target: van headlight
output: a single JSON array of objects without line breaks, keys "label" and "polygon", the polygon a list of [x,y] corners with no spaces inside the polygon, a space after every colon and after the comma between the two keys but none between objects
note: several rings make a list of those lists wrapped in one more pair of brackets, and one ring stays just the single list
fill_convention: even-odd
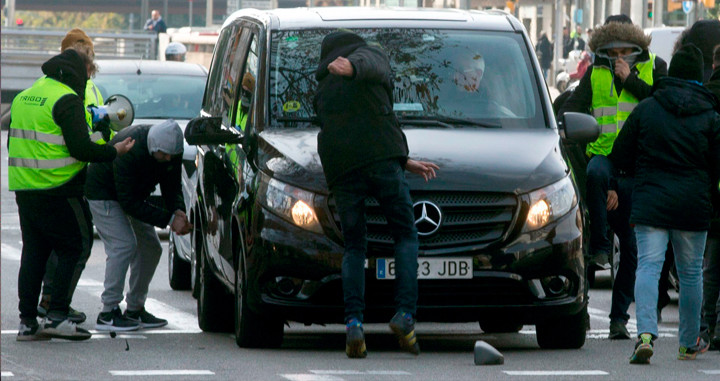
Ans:
[{"label": "van headlight", "polygon": [[577,204],[577,196],[570,177],[566,176],[561,180],[555,183],[535,191],[529,193],[530,207],[523,231],[532,231],[543,227],[566,214]]},{"label": "van headlight", "polygon": [[313,193],[307,191],[271,178],[265,174],[261,174],[260,187],[258,194],[258,200],[263,206],[299,227],[317,233],[322,233],[322,229],[314,211],[314,200]]}]

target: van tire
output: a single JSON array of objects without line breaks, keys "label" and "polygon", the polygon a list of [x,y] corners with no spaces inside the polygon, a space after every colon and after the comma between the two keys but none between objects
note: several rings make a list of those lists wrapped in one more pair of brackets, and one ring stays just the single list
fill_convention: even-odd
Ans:
[{"label": "van tire", "polygon": [[174,290],[189,290],[191,285],[190,281],[191,273],[190,263],[180,258],[177,252],[177,249],[175,245],[174,233],[170,232],[168,242],[168,271],[170,287]]},{"label": "van tire", "polygon": [[234,322],[234,328],[237,345],[242,348],[279,348],[283,342],[284,329],[283,320],[261,315],[253,311],[249,307],[247,302],[248,298],[247,282],[245,280],[244,265],[240,263],[235,273]]},{"label": "van tire", "polygon": [[208,332],[232,332],[232,312],[230,309],[232,301],[210,268],[206,255],[203,251],[197,253],[200,277],[198,281],[199,285],[197,304],[198,324],[201,330]]},{"label": "van tire", "polygon": [[587,305],[585,305],[577,314],[545,321],[536,325],[537,341],[539,345],[542,349],[580,349],[584,344],[586,339],[587,325]]}]

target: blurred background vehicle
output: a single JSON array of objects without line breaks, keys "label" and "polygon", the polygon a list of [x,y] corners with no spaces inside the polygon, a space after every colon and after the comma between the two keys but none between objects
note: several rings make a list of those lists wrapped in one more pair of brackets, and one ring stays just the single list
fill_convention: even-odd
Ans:
[{"label": "blurred background vehicle", "polygon": [[[207,75],[207,71],[203,65],[181,62],[137,60],[98,60],[99,72],[93,80],[105,98],[113,94],[121,94],[129,98],[135,109],[135,124],[155,124],[167,119],[174,119],[184,131],[189,120],[199,115]],[[180,236],[165,230],[169,240],[168,250],[169,282],[172,289],[190,289],[190,235]],[[183,193],[187,210],[194,201],[196,182],[196,158],[197,148],[185,143],[183,157],[182,180]],[[160,195],[159,188],[154,192]]]}]

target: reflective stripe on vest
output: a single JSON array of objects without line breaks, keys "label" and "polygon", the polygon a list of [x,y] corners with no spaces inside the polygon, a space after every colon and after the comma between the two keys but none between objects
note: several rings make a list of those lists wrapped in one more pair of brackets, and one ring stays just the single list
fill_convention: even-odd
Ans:
[{"label": "reflective stripe on vest", "polygon": [[54,121],[52,115],[53,107],[59,99],[68,94],[76,94],[70,87],[53,79],[43,77],[34,83],[32,87],[18,94],[13,101],[11,108],[12,117],[9,134],[8,161],[8,178],[10,190],[34,190],[54,188],[62,185],[69,181],[80,171],[84,168],[85,164],[70,156],[60,128]]},{"label": "reflective stripe on vest", "polygon": [[[614,77],[609,68],[601,66],[594,66],[591,76],[591,83],[593,95],[591,111],[601,128],[601,134],[595,142],[588,144],[586,151],[588,155],[598,154],[603,155],[608,155],[620,129],[629,115],[639,102],[636,97],[624,88],[619,97],[613,83]],[[651,53],[649,60],[637,63],[638,77],[651,87],[653,83],[653,69],[656,55]]]}]

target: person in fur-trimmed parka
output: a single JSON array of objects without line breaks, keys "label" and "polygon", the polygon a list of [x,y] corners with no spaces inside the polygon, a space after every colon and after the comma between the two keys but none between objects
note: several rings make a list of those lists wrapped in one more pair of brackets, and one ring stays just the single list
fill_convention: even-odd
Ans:
[{"label": "person in fur-trimmed parka", "polygon": [[637,259],[637,247],[633,230],[629,222],[631,207],[632,179],[617,172],[607,157],[620,130],[633,109],[639,102],[649,96],[654,82],[667,74],[667,63],[647,50],[651,39],[624,14],[607,17],[605,24],[594,32],[588,44],[595,57],[593,65],[589,67],[575,91],[560,109],[558,115],[571,111],[591,114],[596,118],[601,128],[601,133],[597,140],[587,145],[586,152],[588,156],[586,196],[590,220],[590,256],[588,265],[607,269],[612,246],[607,229],[608,223],[619,239],[621,258],[613,288],[609,339],[631,339],[626,327],[629,318],[628,309],[633,297]]}]

